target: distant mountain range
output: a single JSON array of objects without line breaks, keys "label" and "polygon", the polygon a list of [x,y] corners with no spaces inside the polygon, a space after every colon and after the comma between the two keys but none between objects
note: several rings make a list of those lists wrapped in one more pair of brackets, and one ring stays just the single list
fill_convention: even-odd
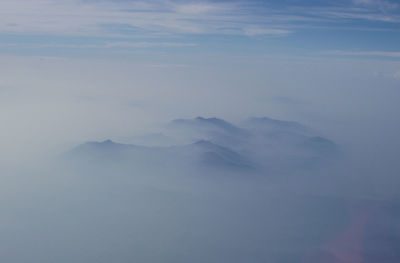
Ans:
[{"label": "distant mountain range", "polygon": [[130,169],[151,169],[155,167],[162,169],[184,169],[208,170],[239,173],[276,173],[299,169],[309,169],[319,166],[336,158],[339,152],[336,144],[330,140],[313,133],[312,130],[296,122],[276,120],[265,117],[261,118],[250,118],[236,125],[218,118],[208,118],[198,117],[193,119],[178,119],[171,122],[160,132],[154,134],[132,137],[136,144],[124,143],[118,143],[108,140],[101,142],[88,142],[78,146],[63,155],[63,159],[79,165],[101,167],[112,164]]}]

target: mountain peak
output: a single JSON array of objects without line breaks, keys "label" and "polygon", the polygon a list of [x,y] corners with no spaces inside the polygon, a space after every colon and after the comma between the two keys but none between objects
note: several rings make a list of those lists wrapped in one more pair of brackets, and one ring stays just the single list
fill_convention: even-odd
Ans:
[{"label": "mountain peak", "polygon": [[214,132],[216,131],[221,132],[232,134],[241,134],[245,132],[240,128],[236,126],[231,123],[219,118],[214,117],[208,118],[206,118],[199,116],[193,119],[178,119],[173,121],[172,123],[175,124],[182,125],[189,128],[196,130],[208,130]]}]

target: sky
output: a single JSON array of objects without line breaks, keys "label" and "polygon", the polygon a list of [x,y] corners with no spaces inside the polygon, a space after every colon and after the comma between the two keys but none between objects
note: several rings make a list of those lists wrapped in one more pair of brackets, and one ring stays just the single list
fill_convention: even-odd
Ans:
[{"label": "sky", "polygon": [[267,54],[319,56],[364,57],[374,57],[395,59],[400,56],[397,46],[399,39],[400,8],[398,3],[392,1],[376,0],[306,1],[174,1],[167,0],[137,1],[124,1],[40,0],[34,1],[22,0],[10,1],[6,0],[0,2],[1,18],[0,34],[2,54],[31,55],[74,57],[113,57],[150,58],[158,53],[179,54],[211,54],[215,53],[228,55],[235,54]]},{"label": "sky", "polygon": [[295,120],[314,127],[334,139],[350,146],[357,141],[360,148],[383,137],[388,143],[379,143],[384,150],[395,152],[398,145],[398,105],[400,78],[400,3],[394,1],[374,0],[308,1],[190,1],[156,0],[152,1],[104,0],[100,1],[82,0],[2,0],[0,4],[0,120],[4,129],[0,139],[4,149],[2,157],[18,158],[22,155],[37,155],[38,148],[60,151],[82,141],[121,137],[143,132],[154,124],[174,119],[200,116],[211,117],[215,116],[235,122],[250,116],[268,116],[279,119]]}]

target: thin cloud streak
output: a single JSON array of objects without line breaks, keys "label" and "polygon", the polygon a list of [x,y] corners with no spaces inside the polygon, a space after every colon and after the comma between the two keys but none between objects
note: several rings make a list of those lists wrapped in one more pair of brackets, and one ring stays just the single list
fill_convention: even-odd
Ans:
[{"label": "thin cloud streak", "polygon": [[304,6],[294,6],[287,8],[272,8],[251,2],[203,2],[189,3],[161,0],[143,2],[139,1],[120,2],[106,1],[95,2],[91,1],[67,0],[41,0],[37,1],[21,0],[5,0],[0,2],[0,34],[39,34],[62,35],[95,36],[109,37],[114,36],[132,36],[142,34],[149,35],[206,34],[221,34],[251,36],[265,35],[284,36],[293,32],[300,23],[306,26],[319,21],[336,24],[343,23],[348,19],[379,21],[394,23],[400,22],[399,15],[395,11],[398,6],[385,1],[359,0],[344,9],[334,6],[309,8]]},{"label": "thin cloud streak", "polygon": [[385,51],[345,51],[337,50],[335,51],[330,51],[326,53],[331,54],[337,55],[352,56],[372,56],[387,57],[400,58],[400,50],[399,52],[395,51],[391,52]]},{"label": "thin cloud streak", "polygon": [[61,44],[57,43],[35,44],[8,43],[0,44],[0,47],[9,48],[56,48],[79,49],[88,49],[92,48],[99,49],[108,49],[112,48],[131,49],[142,48],[165,47],[193,47],[197,46],[197,43],[177,42],[131,42],[125,41],[127,42],[110,42],[95,44]]},{"label": "thin cloud streak", "polygon": [[[278,35],[289,33],[285,30],[281,30],[274,25],[260,25],[259,19],[248,14],[236,3],[200,3],[194,4],[176,3],[168,1],[156,1],[145,3],[137,1],[126,3],[106,1],[96,3],[92,2],[44,0],[35,2],[24,0],[10,1],[6,0],[0,3],[0,12],[3,22],[0,26],[0,33],[37,34],[108,36],[114,34],[120,28],[127,29],[133,34],[143,31],[152,34],[162,33],[167,34],[246,34],[255,24],[262,29],[251,35],[266,34]],[[20,10],[20,6],[25,6],[24,12]],[[114,26],[116,30],[109,30],[110,26]]]},{"label": "thin cloud streak", "polygon": [[354,3],[358,5],[373,7],[376,7],[381,10],[384,11],[396,9],[400,6],[396,3],[393,3],[388,1],[380,0],[353,0]]}]

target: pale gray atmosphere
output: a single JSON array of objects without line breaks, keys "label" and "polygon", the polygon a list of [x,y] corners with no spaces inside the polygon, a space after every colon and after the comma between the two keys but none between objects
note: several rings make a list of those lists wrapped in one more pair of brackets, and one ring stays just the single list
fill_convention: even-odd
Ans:
[{"label": "pale gray atmosphere", "polygon": [[238,263],[400,263],[400,48],[400,4],[393,0],[287,1],[241,1],[109,0],[95,1],[73,0],[2,0],[0,4],[0,185],[0,262],[69,263],[193,262]]}]

